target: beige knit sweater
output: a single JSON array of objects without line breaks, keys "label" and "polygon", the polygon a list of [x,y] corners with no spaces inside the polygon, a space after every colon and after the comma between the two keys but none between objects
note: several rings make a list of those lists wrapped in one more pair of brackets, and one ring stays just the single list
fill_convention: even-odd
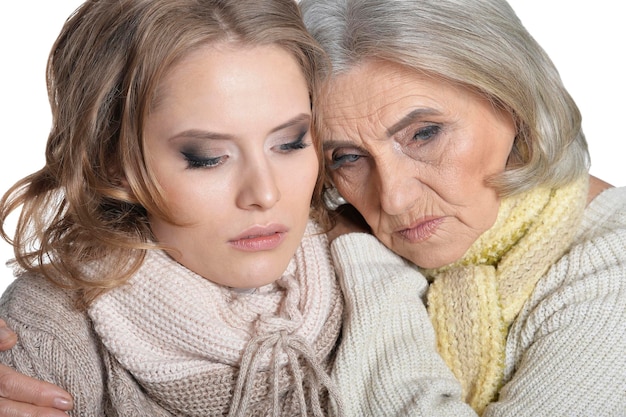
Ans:
[{"label": "beige knit sweater", "polygon": [[[559,417],[563,416],[626,417],[626,187],[605,190],[586,209],[570,250],[540,279],[530,297],[511,326],[506,343],[505,376],[499,399],[486,408],[483,417]],[[425,306],[428,283],[412,266],[385,249],[374,237],[364,234],[352,234],[339,237],[331,246],[346,301],[343,337],[337,356],[333,375],[346,402],[347,416],[476,416],[475,412],[461,400],[461,387],[437,352],[434,331]]]}]

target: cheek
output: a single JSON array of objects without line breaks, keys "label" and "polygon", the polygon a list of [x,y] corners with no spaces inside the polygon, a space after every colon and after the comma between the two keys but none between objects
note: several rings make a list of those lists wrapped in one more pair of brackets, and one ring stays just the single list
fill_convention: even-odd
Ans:
[{"label": "cheek", "polygon": [[363,214],[365,210],[365,206],[369,203],[367,196],[368,195],[365,184],[371,183],[368,178],[368,175],[363,175],[357,179],[355,174],[348,177],[333,172],[330,175],[337,190],[342,197],[359,211]]},{"label": "cheek", "polygon": [[177,223],[194,225],[199,224],[205,224],[213,219],[216,219],[230,213],[228,204],[234,200],[234,188],[228,177],[224,177],[213,175],[209,177],[204,172],[186,171],[189,175],[168,178],[161,182],[163,202]]},{"label": "cheek", "polygon": [[341,196],[358,211],[365,221],[371,228],[373,233],[377,235],[377,230],[380,226],[380,219],[382,214],[380,202],[380,196],[374,187],[369,187],[366,185],[374,183],[374,179],[368,175],[364,175],[360,180],[348,183],[339,179],[336,180],[335,185]]},{"label": "cheek", "polygon": [[501,173],[505,170],[507,161],[512,147],[513,135],[504,135],[500,132],[495,132],[489,129],[484,129],[475,132],[465,140],[457,142],[452,152],[447,152],[448,158],[443,162],[442,177],[455,191],[466,195],[474,190],[486,187],[486,180],[490,177]]},{"label": "cheek", "polygon": [[282,198],[288,199],[299,206],[304,206],[309,210],[313,193],[318,180],[319,163],[315,152],[287,165],[277,173],[277,177],[285,180],[281,189]]},{"label": "cheek", "polygon": [[481,145],[476,147],[477,151],[477,159],[479,158],[486,175],[500,174],[505,168],[515,139],[516,131],[513,121],[503,115],[496,117],[491,117],[483,123],[476,124],[484,128],[478,131],[476,139]]},{"label": "cheek", "polygon": [[[354,206],[360,205],[360,201],[367,192],[367,190],[370,186],[375,184],[375,178],[372,177],[376,172],[372,170],[368,160],[364,158],[352,163],[348,166],[333,170],[328,169],[328,173],[339,193]],[[325,163],[330,164],[328,158]]]},{"label": "cheek", "polygon": [[312,194],[314,188],[318,181],[320,172],[320,161],[317,156],[317,153],[313,153],[313,155],[308,158],[306,163],[307,169],[305,172],[304,177],[306,178],[306,182],[309,186]]}]

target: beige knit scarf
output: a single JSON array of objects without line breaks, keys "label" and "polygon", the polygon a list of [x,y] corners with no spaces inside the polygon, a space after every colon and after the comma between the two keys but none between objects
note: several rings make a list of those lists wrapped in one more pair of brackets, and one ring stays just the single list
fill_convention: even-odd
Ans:
[{"label": "beige knit scarf", "polygon": [[459,261],[438,269],[424,271],[433,281],[428,294],[429,313],[435,328],[439,352],[462,384],[464,399],[480,416],[490,401],[495,400],[502,383],[506,343],[509,327],[532,292],[537,282],[568,249],[574,236],[585,206],[588,187],[588,176],[560,189],[537,188],[517,196],[502,199],[497,219],[494,225],[479,238]]},{"label": "beige knit scarf", "polygon": [[261,416],[324,415],[327,405],[323,402],[328,393],[338,396],[327,374],[341,326],[342,300],[331,262],[326,238],[311,221],[301,245],[282,277],[274,283],[249,292],[238,292],[210,282],[185,268],[160,251],[151,251],[140,269],[126,285],[112,290],[99,297],[89,309],[89,314],[105,347],[136,380],[155,402],[175,415],[196,416],[228,415],[233,416]]}]

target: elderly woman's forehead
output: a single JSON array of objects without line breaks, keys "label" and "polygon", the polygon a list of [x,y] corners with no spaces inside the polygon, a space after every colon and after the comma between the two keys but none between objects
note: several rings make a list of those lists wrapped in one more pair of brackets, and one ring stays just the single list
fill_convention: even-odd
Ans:
[{"label": "elderly woman's forehead", "polygon": [[443,112],[446,105],[453,100],[457,105],[460,100],[464,101],[471,96],[475,98],[482,98],[478,94],[464,86],[449,81],[442,78],[397,65],[391,65],[372,63],[365,66],[358,67],[351,71],[337,76],[331,80],[321,95],[321,110],[326,118],[336,119],[347,115],[363,117],[379,116],[388,112],[395,112],[399,108],[412,106],[416,104]]}]

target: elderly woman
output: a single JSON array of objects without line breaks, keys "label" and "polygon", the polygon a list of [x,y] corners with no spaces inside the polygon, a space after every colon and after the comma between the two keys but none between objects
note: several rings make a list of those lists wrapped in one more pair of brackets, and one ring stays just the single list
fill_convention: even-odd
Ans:
[{"label": "elderly woman", "polygon": [[[301,5],[307,27],[329,55],[333,68],[315,109],[331,185],[330,198],[341,196],[362,215],[374,235],[390,249],[419,267],[431,283],[425,302],[434,328],[437,351],[462,385],[462,399],[482,416],[626,415],[626,188],[616,188],[588,175],[589,157],[578,110],[547,55],[524,28],[512,9],[504,0],[302,0]],[[388,375],[388,379],[371,384],[354,374],[337,376],[345,379],[342,390],[355,390],[357,415],[381,415],[384,401],[395,402],[398,415],[409,415],[399,399],[407,385],[416,384],[420,373],[432,375],[432,366],[438,359],[433,351],[433,362],[412,360],[408,355]],[[341,348],[360,368],[376,369],[375,359],[370,367],[357,364],[373,356],[354,354],[355,348],[367,353],[369,345],[353,334],[348,319],[346,343]],[[430,409],[421,404],[421,415],[440,415],[440,404],[432,403]],[[419,348],[431,350],[428,339]],[[360,335],[367,331],[365,327],[354,331]]]}]

